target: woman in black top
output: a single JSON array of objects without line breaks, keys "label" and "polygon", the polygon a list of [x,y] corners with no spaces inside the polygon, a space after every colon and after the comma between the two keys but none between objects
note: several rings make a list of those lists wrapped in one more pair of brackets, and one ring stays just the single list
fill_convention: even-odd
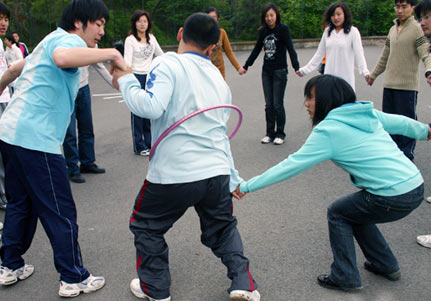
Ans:
[{"label": "woman in black top", "polygon": [[259,36],[255,46],[244,66],[246,70],[252,65],[263,47],[265,52],[262,73],[262,79],[265,101],[266,125],[266,136],[260,141],[265,144],[272,142],[277,145],[284,143],[285,134],[284,129],[286,120],[286,116],[284,106],[284,94],[287,83],[287,66],[286,49],[289,53],[291,62],[295,71],[299,70],[299,64],[288,27],[284,24],[280,23],[280,14],[278,9],[273,3],[269,3],[264,6],[261,15],[261,22],[262,26],[259,30]]}]

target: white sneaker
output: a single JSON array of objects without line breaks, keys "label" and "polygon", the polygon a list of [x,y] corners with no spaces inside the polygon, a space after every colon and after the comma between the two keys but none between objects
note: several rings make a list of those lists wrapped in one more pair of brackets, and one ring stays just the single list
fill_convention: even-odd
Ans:
[{"label": "white sneaker", "polygon": [[256,290],[252,291],[252,292],[244,290],[235,290],[230,293],[230,301],[260,301],[260,295],[258,291]]},{"label": "white sneaker", "polygon": [[131,291],[135,297],[136,296],[138,298],[147,300],[148,301],[171,301],[171,297],[170,297],[163,299],[156,299],[152,298],[144,293],[142,290],[140,283],[140,279],[136,278],[131,281],[130,286]]},{"label": "white sneaker", "polygon": [[4,223],[0,222],[0,230],[4,229],[3,228],[3,224]]},{"label": "white sneaker", "polygon": [[0,266],[0,285],[6,285],[4,286],[10,285],[15,283],[19,280],[24,280],[33,274],[34,270],[34,266],[25,264],[24,266],[18,269],[14,270],[12,270],[6,267]]},{"label": "white sneaker", "polygon": [[67,283],[63,281],[60,281],[59,295],[62,297],[74,297],[78,296],[81,292],[86,293],[90,293],[96,291],[100,289],[105,285],[105,281],[104,277],[96,277],[90,274],[90,276],[85,280],[79,283]]},{"label": "white sneaker", "polygon": [[429,203],[431,203],[431,196],[430,196],[426,198],[426,201]]},{"label": "white sneaker", "polygon": [[431,248],[431,235],[419,235],[421,236],[417,236],[417,243],[425,247],[430,248]]},{"label": "white sneaker", "polygon": [[278,137],[274,139],[273,143],[276,145],[280,145],[284,143],[284,140],[282,138],[278,138]]},{"label": "white sneaker", "polygon": [[149,156],[150,152],[150,150],[148,149],[144,150],[143,149],[140,153],[139,152],[140,156]]},{"label": "white sneaker", "polygon": [[261,139],[261,143],[263,144],[267,144],[272,142],[272,140],[269,136],[265,136],[265,137]]}]

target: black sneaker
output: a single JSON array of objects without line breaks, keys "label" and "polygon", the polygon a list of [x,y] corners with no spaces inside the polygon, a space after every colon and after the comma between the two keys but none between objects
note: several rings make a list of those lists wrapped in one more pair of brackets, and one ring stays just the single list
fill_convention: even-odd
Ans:
[{"label": "black sneaker", "polygon": [[80,167],[80,171],[81,173],[85,173],[100,174],[105,173],[105,169],[99,167],[95,164],[91,165],[81,165]]},{"label": "black sneaker", "polygon": [[396,281],[400,279],[401,273],[399,269],[398,271],[391,273],[384,273],[377,270],[370,262],[366,261],[365,263],[364,261],[364,268],[369,271],[375,274],[383,277],[391,281]]},{"label": "black sneaker", "polygon": [[346,291],[354,291],[362,289],[362,286],[358,287],[343,287],[335,283],[331,280],[330,281],[329,275],[323,274],[317,277],[318,284],[323,287],[330,289]]},{"label": "black sneaker", "polygon": [[76,183],[82,183],[86,182],[84,177],[79,173],[75,174],[70,174],[69,177],[70,181]]}]

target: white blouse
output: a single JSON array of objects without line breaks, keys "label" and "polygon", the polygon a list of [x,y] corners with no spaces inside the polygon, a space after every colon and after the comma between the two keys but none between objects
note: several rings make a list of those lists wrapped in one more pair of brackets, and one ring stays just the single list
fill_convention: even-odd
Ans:
[{"label": "white blouse", "polygon": [[364,77],[369,74],[359,31],[356,27],[352,26],[350,32],[346,35],[342,29],[337,33],[335,29],[332,31],[330,36],[328,38],[328,26],[325,30],[316,52],[306,66],[302,67],[299,71],[304,75],[308,74],[318,67],[326,52],[326,61],[324,73],[334,75],[342,78],[348,82],[355,91],[354,61],[356,61],[359,73]]},{"label": "white blouse", "polygon": [[134,35],[130,35],[126,38],[124,48],[124,58],[126,62],[132,69],[134,73],[141,74],[147,74],[149,71],[151,63],[154,57],[164,54],[154,35],[150,34],[149,33],[150,39],[149,43],[142,43],[137,40]]},{"label": "white blouse", "polygon": [[15,63],[15,62],[23,59],[23,56],[21,51],[17,46],[16,44],[12,44],[12,48],[6,47],[5,52],[5,56],[8,66],[10,66]]}]

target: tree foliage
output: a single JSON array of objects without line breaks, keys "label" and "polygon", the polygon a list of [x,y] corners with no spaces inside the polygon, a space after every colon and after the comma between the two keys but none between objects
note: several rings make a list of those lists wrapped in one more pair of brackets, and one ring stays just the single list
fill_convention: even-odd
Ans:
[{"label": "tree foliage", "polygon": [[[176,44],[176,32],[183,24],[187,16],[194,12],[204,11],[209,7],[216,7],[221,13],[221,25],[228,33],[231,40],[238,41],[244,41],[255,40],[260,23],[261,9],[269,0],[130,0],[104,0],[110,10],[111,17],[106,27],[102,47],[110,46],[113,41],[124,40],[130,28],[130,18],[134,10],[143,8],[152,14],[153,32],[161,45]],[[19,32],[23,41],[34,47],[46,34],[55,29],[61,17],[62,11],[70,0],[4,0],[11,10],[12,15],[10,28]],[[289,26],[293,38],[319,38],[322,33],[322,15],[329,5],[335,1],[329,0],[272,0],[280,9],[281,21]],[[395,17],[393,8],[394,4],[393,0],[345,0],[344,2],[351,8],[354,19],[354,25],[360,29],[362,36],[373,35],[386,35]]]}]

